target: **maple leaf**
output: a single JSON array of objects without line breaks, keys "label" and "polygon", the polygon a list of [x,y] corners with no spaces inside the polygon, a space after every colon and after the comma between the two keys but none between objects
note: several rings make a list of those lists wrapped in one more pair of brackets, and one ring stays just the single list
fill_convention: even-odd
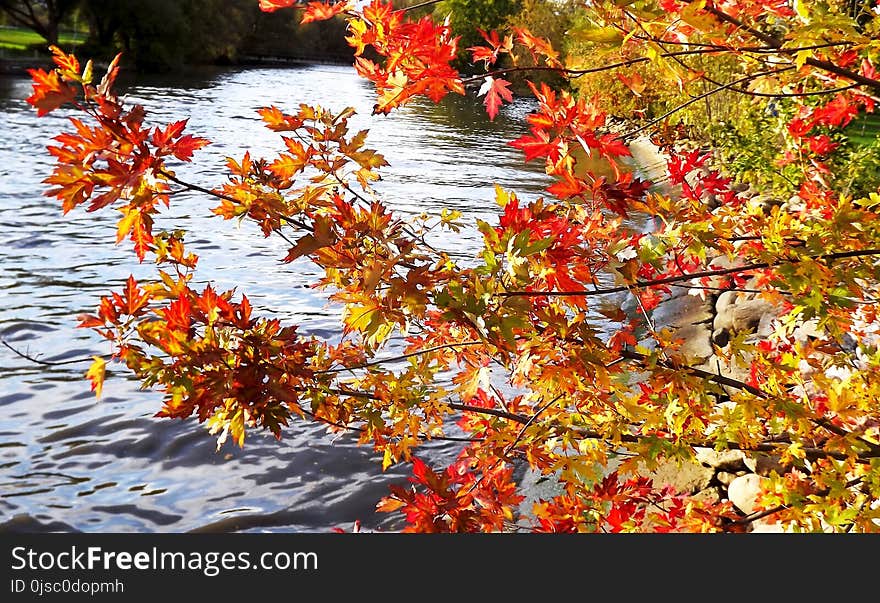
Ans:
[{"label": "maple leaf", "polygon": [[131,229],[131,239],[134,243],[134,249],[138,258],[142,263],[145,258],[145,254],[150,250],[154,240],[152,234],[152,226],[153,222],[152,217],[148,214],[142,213],[138,213],[132,222]]},{"label": "maple leaf", "polygon": [[210,144],[208,139],[201,137],[196,137],[192,135],[187,135],[180,138],[172,147],[172,152],[174,156],[182,161],[190,162],[194,152]]},{"label": "maple leaf", "polygon": [[45,115],[76,98],[76,88],[62,81],[57,71],[47,72],[41,69],[29,69],[28,72],[33,80],[33,94],[25,100],[38,110],[37,114],[40,118]]},{"label": "maple leaf", "polygon": [[264,12],[273,12],[277,10],[290,7],[298,3],[298,0],[260,0],[259,5],[260,9]]},{"label": "maple leaf", "polygon": [[510,82],[499,78],[497,79],[489,75],[485,80],[478,93],[478,96],[486,95],[484,103],[487,109],[487,113],[492,121],[497,116],[499,109],[502,104],[502,99],[512,103],[513,99],[512,91],[509,88]]},{"label": "maple leaf", "polygon": [[124,297],[114,293],[114,297],[118,297],[119,307],[131,316],[137,316],[149,301],[150,295],[143,291],[138,285],[138,283],[134,277],[130,275],[126,282],[124,293]]},{"label": "maple leaf", "polygon": [[546,190],[558,198],[563,200],[580,195],[588,190],[586,184],[582,179],[574,177],[570,172],[564,172],[561,180],[550,186]]},{"label": "maple leaf", "polygon": [[840,144],[832,142],[829,136],[825,135],[820,136],[810,137],[806,139],[808,143],[810,150],[818,155],[826,155],[830,153]]},{"label": "maple leaf", "polygon": [[170,124],[163,130],[158,127],[155,128],[152,139],[154,145],[160,149],[167,146],[175,139],[181,135],[187,124],[188,120],[184,119]]},{"label": "maple leaf", "polygon": [[49,49],[53,56],[52,57],[53,61],[64,76],[74,78],[78,76],[80,68],[80,64],[77,58],[72,54],[67,54],[55,45],[51,45]]},{"label": "maple leaf", "polygon": [[843,94],[838,94],[833,100],[817,111],[814,114],[819,123],[830,126],[845,126],[859,113],[858,106],[853,103]]},{"label": "maple leaf", "polygon": [[258,109],[258,112],[268,128],[276,132],[287,131],[293,131],[299,128],[303,125],[303,120],[293,116],[285,114],[278,108],[273,106]]},{"label": "maple leaf", "polygon": [[559,148],[558,150],[559,143],[557,139],[551,141],[547,133],[543,130],[537,129],[532,129],[532,135],[525,135],[514,141],[507,143],[513,147],[519,149],[524,153],[526,162],[539,157],[548,157],[554,161],[558,158]]},{"label": "maple leaf", "polygon": [[485,46],[477,46],[473,47],[469,47],[467,50],[471,52],[473,62],[485,61],[491,65],[497,60],[497,52]]},{"label": "maple leaf", "polygon": [[330,4],[323,2],[309,2],[309,3],[300,22],[303,24],[316,21],[328,20],[339,14],[351,9],[352,7],[350,2],[337,2]]},{"label": "maple leaf", "polygon": [[166,321],[168,330],[187,332],[189,329],[192,321],[191,312],[191,305],[187,296],[181,296],[180,298],[170,303],[167,308],[163,308],[161,312]]}]

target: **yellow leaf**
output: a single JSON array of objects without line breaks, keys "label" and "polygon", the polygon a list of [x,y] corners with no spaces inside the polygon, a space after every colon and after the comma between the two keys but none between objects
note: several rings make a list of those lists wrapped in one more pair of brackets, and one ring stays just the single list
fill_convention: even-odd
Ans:
[{"label": "yellow leaf", "polygon": [[133,208],[126,209],[122,209],[124,216],[118,223],[117,232],[117,243],[121,242],[131,231],[140,217],[141,213],[139,209]]},{"label": "yellow leaf", "polygon": [[90,59],[86,64],[82,74],[81,79],[83,84],[89,84],[92,82],[93,74],[93,63]]},{"label": "yellow leaf", "polygon": [[795,53],[795,64],[797,69],[803,67],[807,60],[812,57],[813,54],[811,50],[802,50]]},{"label": "yellow leaf", "polygon": [[618,43],[623,42],[624,36],[619,29],[609,26],[605,27],[595,26],[583,26],[570,29],[567,35],[576,40],[605,44]]},{"label": "yellow leaf", "polygon": [[100,398],[105,377],[106,363],[103,359],[97,356],[93,356],[93,362],[86,373],[86,377],[92,381],[91,389],[96,393],[96,398]]},{"label": "yellow leaf", "polygon": [[384,471],[393,464],[393,459],[391,451],[389,447],[386,447],[384,453],[382,465],[383,472]]},{"label": "yellow leaf", "polygon": [[705,8],[706,0],[699,0],[684,7],[681,12],[681,19],[696,29],[703,31],[712,30],[717,26],[717,21],[712,15],[700,12]]},{"label": "yellow leaf", "polygon": [[500,185],[496,184],[495,183],[496,202],[500,207],[504,208],[510,200],[511,196],[508,192],[503,189]]}]

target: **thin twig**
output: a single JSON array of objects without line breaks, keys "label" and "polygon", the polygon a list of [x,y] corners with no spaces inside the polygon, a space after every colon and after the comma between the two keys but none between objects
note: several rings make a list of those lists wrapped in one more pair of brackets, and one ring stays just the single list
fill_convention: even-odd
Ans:
[{"label": "thin twig", "polygon": [[419,350],[393,357],[376,360],[353,366],[335,368],[315,371],[315,375],[344,372],[356,370],[402,360],[446,349],[479,345],[485,345],[486,342],[474,340],[475,341],[469,341],[445,344]]},{"label": "thin twig", "polygon": [[[60,366],[84,363],[93,361],[93,358],[83,358],[61,361],[51,361],[41,360],[17,349],[6,341],[5,339],[0,338],[0,344],[7,348],[15,354],[20,357],[34,363],[46,366]],[[109,354],[105,355],[98,356],[105,359],[112,359],[112,355]]]},{"label": "thin twig", "polygon": [[628,139],[658,123],[698,101],[720,92],[726,89],[730,89],[740,84],[765,75],[775,74],[794,69],[793,66],[783,68],[759,72],[745,76],[734,81],[717,87],[707,92],[691,98],[691,99],[677,106],[658,117],[635,129],[625,133],[618,137],[624,140]]}]

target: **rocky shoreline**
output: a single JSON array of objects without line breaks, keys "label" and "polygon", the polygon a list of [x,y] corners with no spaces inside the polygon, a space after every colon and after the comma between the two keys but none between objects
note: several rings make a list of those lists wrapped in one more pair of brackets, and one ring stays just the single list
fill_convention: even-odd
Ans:
[{"label": "rocky shoreline", "polygon": [[[749,369],[747,359],[730,363],[725,354],[732,338],[744,338],[747,343],[755,343],[771,334],[781,309],[762,297],[753,278],[741,289],[729,287],[719,277],[706,285],[695,281],[676,286],[653,312],[655,328],[669,328],[677,339],[683,340],[677,360],[697,369],[741,382],[748,381]],[[716,451],[710,448],[697,448],[695,461],[679,463],[670,461],[645,474],[657,485],[670,485],[677,491],[713,501],[728,501],[746,517],[758,509],[757,500],[763,484],[774,471],[781,475],[786,471],[777,455],[736,450]],[[630,143],[634,164],[643,177],[652,181],[666,194],[675,195],[676,189],[667,185],[667,156],[645,136]],[[520,479],[526,499],[519,509],[528,517],[533,503],[560,493],[559,484],[553,479],[524,468]],[[750,522],[746,529],[751,532],[783,532],[782,527],[771,516]],[[747,186],[736,185],[740,196],[747,199],[746,204],[784,204],[751,191]],[[709,260],[708,270],[718,270],[733,267],[735,263],[723,254]],[[817,335],[808,322],[796,331],[795,338],[803,339]],[[732,395],[733,387],[724,386]],[[714,200],[706,199],[711,208]],[[784,203],[797,203],[794,198]],[[719,399],[719,405],[729,403]]]},{"label": "rocky shoreline", "polygon": [[[680,349],[681,361],[691,367],[740,382],[747,382],[749,375],[749,359],[730,360],[726,353],[733,338],[744,338],[746,343],[756,343],[772,333],[781,308],[762,297],[756,278],[749,279],[741,289],[726,285],[726,279],[714,278],[706,285],[693,281],[674,288],[653,312],[653,319],[657,328],[669,327],[675,338],[685,341]],[[650,475],[654,480],[673,485],[677,490],[719,501],[729,500],[745,517],[758,509],[757,500],[763,484],[774,471],[780,474],[786,472],[777,455],[730,450],[719,452],[709,448],[697,448],[695,462],[666,464]],[[734,187],[747,205],[756,204],[766,205],[798,202],[796,198],[783,202],[755,193],[747,186],[735,183]],[[637,141],[643,155],[655,154],[654,164],[666,166],[666,156],[646,138]],[[783,529],[769,517],[750,522],[749,530],[753,532],[777,532]],[[734,267],[737,261],[719,254],[708,262],[708,270],[721,270]],[[803,325],[794,335],[798,340],[815,335],[808,325]],[[690,175],[695,178],[708,174],[709,167]],[[712,208],[715,200],[710,197],[703,200]],[[735,392],[731,386],[723,386],[731,395]]]}]

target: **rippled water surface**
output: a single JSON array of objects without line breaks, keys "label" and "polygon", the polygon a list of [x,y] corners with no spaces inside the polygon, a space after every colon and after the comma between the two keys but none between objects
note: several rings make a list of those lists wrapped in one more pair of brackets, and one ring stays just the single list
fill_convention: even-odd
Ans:
[{"label": "rippled water surface", "polygon": [[[393,530],[398,527],[372,509],[391,483],[405,481],[403,470],[382,472],[371,450],[344,436],[330,436],[319,426],[295,422],[281,441],[253,432],[243,450],[228,445],[216,453],[214,438],[195,423],[154,419],[161,396],[141,389],[120,370],[113,371],[98,402],[81,376],[87,365],[37,366],[0,347],[0,524],[7,529],[107,532],[216,530],[323,531],[360,519],[367,528]],[[539,167],[523,165],[521,153],[503,144],[523,133],[522,116],[532,108],[518,100],[490,123],[474,98],[450,98],[438,106],[419,102],[389,117],[369,117],[375,98],[370,86],[346,67],[214,69],[182,78],[141,78],[127,86],[127,100],[144,104],[154,124],[190,117],[189,131],[211,138],[213,144],[198,154],[196,164],[179,167],[177,175],[207,186],[217,186],[225,156],[267,156],[282,149],[279,136],[262,127],[255,109],[272,103],[292,111],[303,101],[338,110],[351,105],[359,110],[353,126],[371,128],[368,146],[383,152],[390,164],[378,186],[390,206],[401,213],[438,212],[442,206],[460,209],[471,223],[476,218],[491,220],[495,212],[493,182],[529,198],[539,195],[547,181]],[[45,360],[71,360],[109,352],[108,346],[88,330],[76,329],[76,314],[93,311],[99,297],[129,276],[149,276],[149,267],[138,266],[128,245],[114,246],[116,213],[74,211],[64,218],[56,201],[41,195],[52,162],[44,147],[67,123],[60,112],[38,120],[24,100],[31,91],[27,78],[0,77],[0,291],[0,335],[7,342]],[[307,287],[315,275],[305,263],[279,264],[285,253],[283,241],[265,238],[254,228],[208,217],[211,198],[175,194],[172,207],[157,224],[160,229],[187,228],[189,246],[201,256],[198,277],[222,289],[237,287],[249,296],[256,309],[302,325],[302,332],[332,337],[338,330],[338,312]],[[476,240],[472,230],[444,243],[463,254],[472,253]],[[455,446],[434,444],[429,454],[440,457],[455,453]]]}]

